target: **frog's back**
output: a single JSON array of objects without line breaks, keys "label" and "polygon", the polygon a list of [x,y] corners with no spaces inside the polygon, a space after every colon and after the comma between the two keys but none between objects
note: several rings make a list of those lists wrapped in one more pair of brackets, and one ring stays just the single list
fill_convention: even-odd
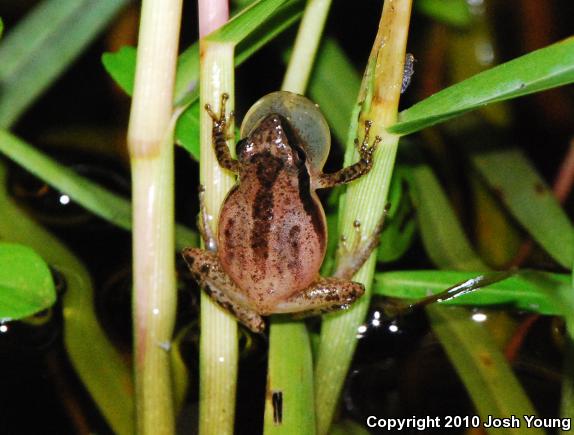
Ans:
[{"label": "frog's back", "polygon": [[326,243],[326,229],[324,212],[318,198],[310,188],[307,172],[294,176],[292,169],[283,167],[280,159],[261,156],[261,162],[253,171],[245,173],[241,183],[230,192],[222,208],[219,223],[219,255],[223,268],[250,300],[257,311],[262,314],[271,312],[275,304],[289,296],[307,287],[318,278],[318,271],[324,258]]}]

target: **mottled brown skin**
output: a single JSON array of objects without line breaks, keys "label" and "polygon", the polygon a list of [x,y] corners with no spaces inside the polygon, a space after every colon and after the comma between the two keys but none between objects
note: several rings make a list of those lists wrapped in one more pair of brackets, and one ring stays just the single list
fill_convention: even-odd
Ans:
[{"label": "mottled brown skin", "polygon": [[[202,285],[210,296],[252,330],[260,333],[264,328],[263,316],[275,313],[319,313],[346,307],[365,292],[362,284],[347,280],[349,271],[344,272],[345,277],[321,278],[318,273],[325,254],[327,233],[324,211],[315,193],[315,188],[328,187],[354,179],[370,170],[373,147],[364,142],[361,147],[361,160],[354,165],[332,174],[313,176],[298,134],[284,117],[272,113],[264,117],[250,135],[237,144],[237,160],[232,159],[225,142],[228,122],[223,108],[219,116],[206,107],[213,119],[214,146],[220,165],[238,174],[238,183],[228,195],[222,207],[219,218],[217,241],[206,239],[206,246],[217,246],[217,253],[189,247],[182,253],[195,279]],[[363,259],[354,262],[360,267],[376,244],[370,243],[360,254]],[[202,234],[209,234],[208,228],[204,228]]]}]

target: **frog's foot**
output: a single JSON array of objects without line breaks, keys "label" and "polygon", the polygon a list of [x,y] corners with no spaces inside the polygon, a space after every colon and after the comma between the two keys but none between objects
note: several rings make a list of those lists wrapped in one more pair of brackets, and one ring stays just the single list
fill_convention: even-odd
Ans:
[{"label": "frog's foot", "polygon": [[215,153],[219,164],[224,168],[236,173],[238,172],[238,162],[231,155],[226,141],[233,136],[232,134],[233,130],[229,131],[233,125],[234,113],[230,111],[229,118],[226,114],[226,104],[229,98],[228,93],[224,93],[221,95],[220,106],[220,113],[218,114],[213,111],[212,107],[209,103],[205,104],[205,108],[212,120],[212,137]]},{"label": "frog's foot", "polygon": [[214,253],[196,248],[186,248],[182,254],[191,271],[193,277],[213,300],[218,303],[221,307],[236,317],[239,321],[253,332],[260,333],[264,331],[265,325],[263,318],[254,310],[250,307],[245,297],[240,290],[226,273],[221,268],[218,257]]},{"label": "frog's foot", "polygon": [[275,313],[296,313],[296,317],[305,317],[320,314],[331,311],[348,308],[350,304],[364,294],[364,286],[359,283],[337,278],[319,278],[319,280],[306,289],[299,292],[293,295],[283,302],[277,304],[273,311]]},{"label": "frog's foot", "polygon": [[[358,244],[353,244],[353,248],[348,251],[345,255],[339,255],[338,258],[340,258],[335,271],[333,277],[349,280],[354,276],[378,246],[380,242],[380,235],[384,226],[384,221],[388,210],[388,206],[386,206],[382,216],[373,233],[370,237],[363,239],[360,233],[361,223],[355,220],[354,226],[358,234],[355,240],[359,240]],[[343,249],[348,249],[343,243]]]}]

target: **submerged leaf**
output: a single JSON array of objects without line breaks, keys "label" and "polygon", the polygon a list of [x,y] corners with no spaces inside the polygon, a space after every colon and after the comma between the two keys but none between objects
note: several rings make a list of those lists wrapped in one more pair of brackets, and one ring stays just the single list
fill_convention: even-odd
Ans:
[{"label": "submerged leaf", "polygon": [[30,316],[53,305],[56,299],[55,285],[49,267],[37,253],[29,247],[19,244],[0,242],[0,321],[15,320]]}]

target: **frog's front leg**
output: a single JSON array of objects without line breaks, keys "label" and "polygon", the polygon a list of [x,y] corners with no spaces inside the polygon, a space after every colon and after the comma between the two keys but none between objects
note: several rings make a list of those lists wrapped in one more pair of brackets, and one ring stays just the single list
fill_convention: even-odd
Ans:
[{"label": "frog's front leg", "polygon": [[250,307],[247,300],[240,290],[226,273],[222,269],[218,258],[216,254],[197,248],[186,248],[182,254],[191,272],[193,277],[212,299],[222,307],[233,315],[242,323],[254,332],[258,333],[263,332],[265,328],[265,324],[261,316]]},{"label": "frog's front leg", "polygon": [[206,104],[205,108],[212,120],[212,138],[216,157],[220,166],[233,172],[237,173],[239,169],[237,160],[232,157],[227,143],[230,134],[229,127],[233,125],[234,114],[230,111],[229,118],[226,114],[226,103],[229,98],[228,94],[223,93],[221,97],[220,106],[220,113],[216,114],[212,109],[211,104]]},{"label": "frog's front leg", "polygon": [[372,167],[372,156],[377,146],[381,140],[380,136],[376,136],[371,146],[369,143],[369,132],[373,121],[365,121],[365,136],[359,147],[358,139],[355,139],[355,144],[359,150],[360,160],[356,163],[350,166],[344,168],[334,173],[322,174],[319,175],[313,187],[316,189],[333,187],[337,185],[350,182],[369,172]]},{"label": "frog's front leg", "polygon": [[364,286],[359,283],[337,278],[326,278],[320,277],[317,281],[307,288],[291,296],[284,301],[277,304],[273,312],[276,313],[296,313],[300,316],[310,316],[346,308],[353,302],[364,294]]}]

